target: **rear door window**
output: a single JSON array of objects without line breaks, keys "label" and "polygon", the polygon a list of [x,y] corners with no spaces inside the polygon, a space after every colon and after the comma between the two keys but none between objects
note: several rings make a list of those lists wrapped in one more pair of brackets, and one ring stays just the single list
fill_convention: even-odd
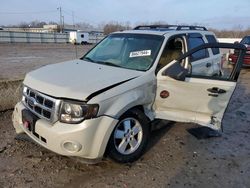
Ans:
[{"label": "rear door window", "polygon": [[250,45],[250,37],[248,36],[246,37],[244,37],[241,42],[243,44],[245,44]]},{"label": "rear door window", "polygon": [[[190,35],[188,38],[188,44],[189,50],[193,50],[192,49],[205,43],[204,40],[203,40],[201,35]],[[207,49],[203,49],[198,51],[191,55],[190,60],[191,62],[194,61],[205,58],[209,57],[208,51]]]},{"label": "rear door window", "polygon": [[[208,43],[216,43],[217,42],[216,38],[212,35],[206,35],[206,39],[208,40]],[[212,48],[212,51],[213,55],[219,54],[220,53],[219,48]]]}]

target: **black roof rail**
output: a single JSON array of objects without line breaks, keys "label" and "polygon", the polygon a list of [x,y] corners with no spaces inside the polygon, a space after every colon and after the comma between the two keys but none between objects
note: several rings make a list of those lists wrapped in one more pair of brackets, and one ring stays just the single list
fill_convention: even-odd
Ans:
[{"label": "black roof rail", "polygon": [[136,27],[135,26],[134,30],[155,30],[153,29],[160,30],[202,30],[207,31],[207,28],[202,26],[198,26],[182,25],[140,25]]}]

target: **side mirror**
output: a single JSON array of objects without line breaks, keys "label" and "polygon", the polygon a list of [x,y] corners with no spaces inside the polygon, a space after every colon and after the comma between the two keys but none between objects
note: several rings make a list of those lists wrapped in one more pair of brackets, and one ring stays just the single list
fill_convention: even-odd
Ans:
[{"label": "side mirror", "polygon": [[174,63],[170,65],[167,69],[163,71],[162,75],[165,75],[177,80],[184,81],[185,81],[186,75],[188,74],[188,70],[181,66],[180,62],[179,61],[175,61]]},{"label": "side mirror", "polygon": [[234,44],[239,44],[239,42],[237,41],[235,41]]}]

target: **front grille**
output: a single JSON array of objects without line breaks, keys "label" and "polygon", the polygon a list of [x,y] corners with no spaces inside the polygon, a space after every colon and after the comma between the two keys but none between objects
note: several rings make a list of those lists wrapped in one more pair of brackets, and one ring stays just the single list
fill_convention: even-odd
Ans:
[{"label": "front grille", "polygon": [[53,123],[57,121],[58,119],[58,112],[60,104],[60,100],[52,98],[37,91],[32,89],[25,86],[23,90],[23,95],[22,100],[24,104],[28,109],[39,117],[47,120]]}]

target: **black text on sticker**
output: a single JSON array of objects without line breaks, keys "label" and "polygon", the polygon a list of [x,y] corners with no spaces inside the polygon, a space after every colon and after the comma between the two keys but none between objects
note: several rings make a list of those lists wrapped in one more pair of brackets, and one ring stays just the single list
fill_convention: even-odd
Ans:
[{"label": "black text on sticker", "polygon": [[143,51],[138,51],[130,52],[129,58],[130,57],[135,57],[146,56],[150,56],[151,54],[151,50],[141,50]]}]

